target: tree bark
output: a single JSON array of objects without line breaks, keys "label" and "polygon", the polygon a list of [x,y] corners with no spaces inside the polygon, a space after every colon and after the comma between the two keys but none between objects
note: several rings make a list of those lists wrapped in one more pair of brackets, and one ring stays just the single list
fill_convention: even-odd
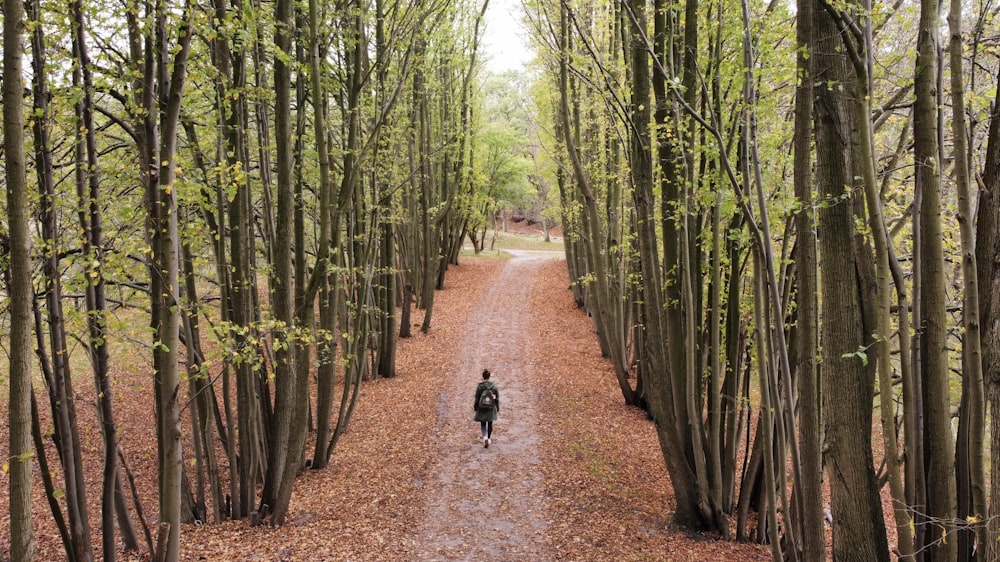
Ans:
[{"label": "tree bark", "polygon": [[[291,61],[275,56],[274,64],[276,169],[277,201],[272,259],[271,291],[275,326],[273,330],[274,351],[275,395],[274,417],[269,425],[268,459],[261,502],[263,515],[275,526],[283,524],[290,500],[294,477],[300,468],[298,464],[300,453],[290,448],[298,385],[295,357],[292,251],[294,201],[293,186],[293,154],[291,94]],[[278,0],[275,4],[275,49],[290,56],[292,52],[292,40],[294,29],[292,0]]]},{"label": "tree bark", "polygon": [[833,520],[833,558],[839,560],[889,560],[889,552],[875,476],[871,440],[871,406],[873,397],[864,354],[862,307],[854,239],[854,200],[845,188],[851,184],[851,124],[847,90],[853,90],[846,50],[831,14],[818,6],[815,12],[813,58],[815,74],[816,169],[817,189],[826,201],[819,214],[820,235],[823,373],[822,388],[827,443],[826,464],[830,489]]},{"label": "tree bark", "polygon": [[804,511],[800,514],[803,561],[822,562],[825,558],[824,516],[822,502],[817,500],[823,495],[822,436],[822,398],[820,392],[819,366],[816,359],[819,353],[819,320],[816,223],[813,187],[812,162],[813,72],[811,63],[813,42],[813,12],[815,5],[814,0],[799,0],[797,4],[796,23],[797,47],[797,78],[794,112],[794,190],[799,207],[795,219],[796,238],[795,255],[797,276],[796,303],[797,348],[796,353],[796,379],[799,398],[799,435],[802,463],[802,488],[804,497],[813,499],[804,503]]},{"label": "tree bark", "polygon": [[[979,190],[979,202],[976,233],[976,261],[978,266],[978,282],[981,289],[979,308],[981,326],[982,371],[987,386],[990,411],[990,438],[992,443],[1000,443],[1000,199],[997,195],[1000,191],[1000,86],[990,115],[986,155]],[[990,536],[1000,536],[1000,485],[1000,447],[992,447],[991,451],[990,480],[993,484],[990,490],[988,516],[988,532]],[[1000,541],[989,541],[985,560],[995,560],[1000,558]]]},{"label": "tree bark", "polygon": [[989,542],[986,526],[986,487],[984,453],[986,415],[980,328],[979,285],[975,247],[966,118],[965,90],[963,68],[962,5],[961,0],[951,0],[949,16],[952,111],[953,151],[955,161],[954,176],[958,199],[958,217],[962,250],[963,304],[963,360],[962,399],[957,440],[956,465],[958,487],[957,516],[971,523],[975,534],[965,531],[959,535],[959,559],[973,559],[974,551],[977,559],[985,561]]},{"label": "tree bark", "polygon": [[920,302],[922,325],[917,326],[920,337],[920,362],[923,387],[924,438],[928,528],[924,544],[934,562],[953,562],[957,560],[957,540],[945,540],[945,535],[954,531],[957,511],[955,492],[954,440],[951,427],[949,356],[947,347],[946,284],[944,265],[941,188],[941,167],[938,134],[938,89],[939,79],[938,50],[939,0],[921,0],[914,87],[915,91],[914,131],[915,182],[921,193],[921,201],[917,208],[921,220],[919,245],[920,263],[917,273],[921,283]]},{"label": "tree bark", "polygon": [[[638,265],[641,273],[643,292],[648,300],[648,306],[644,307],[644,344],[641,357],[651,376],[663,377],[665,365],[665,352],[662,345],[663,335],[659,314],[661,299],[659,264],[655,230],[656,223],[653,219],[653,198],[652,190],[654,179],[650,128],[652,120],[649,63],[644,41],[638,28],[646,24],[645,3],[641,0],[629,3],[638,25],[636,29],[631,29],[628,59],[630,63],[632,82],[630,156],[631,166],[633,203],[636,210],[636,229],[643,233],[637,240],[639,251]],[[637,404],[639,400],[638,392],[633,392],[630,384],[623,385],[619,376],[619,384],[625,394],[626,404]],[[659,421],[669,427],[673,424],[668,417]]]},{"label": "tree bark", "polygon": [[30,562],[35,556],[34,530],[32,520],[32,501],[33,463],[31,426],[32,322],[31,304],[34,298],[31,279],[28,190],[25,157],[23,96],[22,31],[24,24],[24,3],[20,0],[4,0],[3,109],[5,168],[10,263],[8,273],[10,329],[9,350],[9,468],[10,556],[12,562]]},{"label": "tree bark", "polygon": [[[179,291],[177,198],[175,188],[175,152],[183,88],[187,72],[187,61],[193,29],[190,18],[194,16],[190,3],[186,4],[181,16],[176,45],[170,45],[166,9],[158,3],[150,6],[153,27],[144,38],[143,74],[137,94],[142,108],[141,172],[146,192],[147,217],[146,221],[147,239],[150,247],[149,266],[153,338],[153,365],[156,408],[159,477],[159,526],[166,534],[162,542],[164,549],[155,554],[170,562],[178,559],[181,527],[181,494],[182,464],[178,362],[179,332]],[[174,57],[168,66],[167,58],[171,52]]]}]

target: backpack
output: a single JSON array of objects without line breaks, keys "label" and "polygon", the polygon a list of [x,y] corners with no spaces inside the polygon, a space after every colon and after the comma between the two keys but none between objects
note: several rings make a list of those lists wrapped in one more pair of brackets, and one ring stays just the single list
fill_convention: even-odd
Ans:
[{"label": "backpack", "polygon": [[485,410],[491,410],[494,408],[495,398],[494,392],[492,388],[487,387],[481,392],[478,404],[478,409],[482,411]]}]

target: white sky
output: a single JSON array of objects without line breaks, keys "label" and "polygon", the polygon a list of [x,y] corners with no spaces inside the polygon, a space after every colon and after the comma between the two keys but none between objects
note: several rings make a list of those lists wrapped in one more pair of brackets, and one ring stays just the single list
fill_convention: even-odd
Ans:
[{"label": "white sky", "polygon": [[528,47],[526,37],[527,33],[521,22],[523,10],[520,0],[490,0],[485,17],[486,23],[484,38],[485,57],[487,68],[496,73],[511,69],[523,69],[524,65],[532,59],[534,55],[533,51]]}]

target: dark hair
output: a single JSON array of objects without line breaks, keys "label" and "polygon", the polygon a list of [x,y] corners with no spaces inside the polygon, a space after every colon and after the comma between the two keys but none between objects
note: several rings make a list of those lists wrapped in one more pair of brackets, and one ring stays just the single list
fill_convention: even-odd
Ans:
[{"label": "dark hair", "polygon": [[489,379],[491,374],[489,370],[488,369],[484,369],[482,373],[482,377],[484,380],[488,380]]}]

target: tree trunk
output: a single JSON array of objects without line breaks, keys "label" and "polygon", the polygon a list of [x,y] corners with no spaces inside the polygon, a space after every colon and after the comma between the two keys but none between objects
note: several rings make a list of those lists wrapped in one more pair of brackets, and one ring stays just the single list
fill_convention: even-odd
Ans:
[{"label": "tree trunk", "polygon": [[[238,172],[251,168],[245,137],[246,123],[248,118],[247,97],[243,92],[246,85],[246,48],[243,41],[230,42],[229,33],[224,26],[216,35],[214,61],[218,70],[217,95],[222,104],[217,110],[224,143],[225,173],[221,175],[217,197],[218,223],[229,228],[220,228],[218,257],[223,299],[221,306],[223,320],[231,321],[233,328],[228,335],[230,346],[237,358],[234,363],[236,390],[236,415],[231,414],[231,393],[229,373],[224,374],[223,390],[228,426],[229,485],[231,504],[228,517],[238,519],[248,516],[253,508],[261,463],[262,437],[260,428],[261,410],[254,356],[258,351],[252,343],[259,338],[254,320],[256,282],[253,256],[254,246],[251,226],[252,208],[250,188],[244,175]],[[220,27],[232,19],[236,35],[246,29],[240,8],[230,8],[228,0],[215,0],[215,20]],[[229,243],[229,255],[225,255],[226,239]],[[231,188],[234,192],[230,202],[227,193]],[[270,174],[265,172],[261,177],[267,182]],[[266,136],[260,143],[267,145]]]},{"label": "tree trunk", "polygon": [[328,280],[323,283],[319,297],[319,311],[320,335],[317,342],[317,412],[315,446],[312,463],[312,469],[320,469],[326,466],[329,457],[328,444],[331,428],[331,412],[335,388],[337,339],[338,340],[336,304],[337,297],[332,288],[332,280]]},{"label": "tree trunk", "polygon": [[[843,42],[854,66],[856,96],[853,104],[857,145],[852,161],[865,196],[868,223],[874,245],[874,275],[875,295],[874,318],[863,322],[866,335],[870,330],[866,327],[874,321],[873,341],[865,340],[865,346],[876,350],[880,413],[884,450],[884,463],[893,500],[893,507],[898,537],[898,551],[901,558],[908,559],[913,555],[912,525],[900,467],[893,388],[890,341],[891,337],[891,298],[890,277],[895,259],[890,237],[883,217],[881,197],[877,179],[871,106],[872,32],[870,19],[864,21],[865,28],[860,36],[845,30],[847,19],[843,13],[832,12],[840,29]],[[867,243],[856,233],[856,247],[867,253]],[[901,325],[905,327],[907,311],[901,310]],[[905,337],[901,337],[901,349],[906,347]],[[867,281],[861,281],[862,288],[867,285]],[[858,271],[864,271],[867,266],[861,266]]]},{"label": "tree trunk", "polygon": [[[69,538],[67,557],[71,560],[91,560],[93,556],[91,542],[78,427],[75,412],[75,395],[68,357],[66,328],[62,304],[63,297],[59,251],[45,252],[43,267],[46,283],[45,302],[48,324],[47,330],[52,357],[51,364],[46,360],[43,341],[39,336],[38,352],[48,391],[56,444],[63,475]],[[54,249],[59,247],[55,178],[49,130],[50,113],[47,105],[51,95],[47,82],[46,56],[43,26],[39,24],[33,31],[32,39],[35,76],[33,87],[34,111],[39,116],[33,120],[40,208],[42,238],[46,246]],[[83,143],[76,143],[74,154],[79,162],[84,159]],[[30,3],[33,17],[41,10],[37,3]],[[41,336],[44,329],[39,321],[36,328]],[[85,180],[78,178],[77,187],[81,189]]]},{"label": "tree trunk", "polygon": [[[637,217],[637,227],[646,235],[638,237],[639,259],[643,290],[649,301],[649,306],[645,308],[644,323],[649,347],[642,353],[649,359],[650,375],[661,376],[664,372],[664,350],[661,344],[663,337],[659,314],[661,299],[658,252],[656,247],[655,224],[653,217],[653,172],[650,100],[651,102],[649,63],[645,42],[636,28],[627,35],[631,38],[627,58],[631,62],[632,80],[630,156],[633,196]],[[639,404],[639,389],[633,392],[630,384],[619,375],[619,385],[622,389],[627,405]],[[630,2],[631,10],[639,23],[637,27],[646,24],[645,3],[641,1]],[[669,419],[660,419],[660,423],[672,426]]]},{"label": "tree trunk", "polygon": [[972,521],[975,534],[963,530],[959,538],[959,560],[972,560],[974,551],[977,560],[986,560],[989,541],[986,526],[986,485],[984,459],[985,427],[986,416],[981,345],[979,287],[974,235],[966,120],[965,90],[963,70],[962,6],[961,0],[952,0],[949,13],[952,114],[955,167],[954,175],[958,197],[958,216],[962,249],[963,303],[963,361],[962,405],[960,413],[956,456],[958,489],[957,515],[961,519]]},{"label": "tree trunk", "polygon": [[[271,289],[274,320],[277,324],[273,331],[275,387],[274,418],[270,421],[267,466],[261,501],[261,513],[275,526],[283,524],[291,496],[294,477],[298,470],[299,452],[290,449],[298,385],[293,339],[294,319],[292,255],[294,197],[293,190],[293,156],[291,93],[291,62],[276,56],[274,63],[276,165],[277,201],[272,259]],[[280,52],[291,54],[294,26],[292,0],[278,0],[275,4],[275,46]]]},{"label": "tree trunk", "polygon": [[32,520],[32,501],[33,463],[31,427],[32,331],[32,317],[31,304],[34,299],[31,276],[28,191],[24,147],[24,134],[22,42],[21,32],[24,25],[24,3],[19,0],[4,0],[3,110],[5,171],[10,262],[7,278],[9,297],[10,334],[9,345],[9,466],[10,558],[12,562],[30,562],[35,556],[34,530]]},{"label": "tree trunk", "polygon": [[417,157],[416,165],[419,206],[419,249],[417,261],[421,264],[419,269],[418,308],[424,309],[424,315],[420,330],[426,334],[430,329],[433,306],[434,289],[439,261],[437,224],[433,217],[433,208],[437,203],[433,166],[430,160],[432,149],[430,114],[427,87],[426,89],[428,57],[425,38],[421,37],[415,52],[417,59],[413,80],[414,120]]},{"label": "tree trunk", "polygon": [[77,62],[73,75],[73,83],[82,90],[82,96],[76,104],[76,114],[79,124],[78,153],[85,146],[86,158],[77,158],[77,188],[80,195],[79,208],[80,226],[83,233],[83,252],[88,262],[86,294],[87,322],[91,363],[95,378],[99,409],[98,414],[104,446],[104,464],[102,474],[101,515],[102,525],[102,549],[105,562],[113,562],[116,558],[115,521],[115,486],[118,480],[117,434],[112,405],[112,389],[109,377],[109,362],[108,338],[105,332],[107,317],[104,274],[104,245],[97,141],[93,116],[93,81],[91,75],[91,64],[85,37],[87,29],[81,3],[76,0],[69,5],[73,22],[73,49]]},{"label": "tree trunk", "polygon": [[951,425],[949,357],[947,348],[946,283],[944,265],[940,171],[941,167],[938,137],[938,44],[939,0],[921,0],[914,88],[916,95],[914,115],[914,148],[916,189],[921,190],[921,200],[917,209],[921,219],[919,244],[920,264],[916,273],[921,281],[920,306],[923,324],[916,326],[920,339],[920,362],[923,387],[924,438],[928,528],[924,544],[934,562],[954,562],[957,558],[957,540],[943,540],[943,534],[953,532],[956,513],[954,447]]},{"label": "tree trunk", "polygon": [[[774,444],[775,432],[774,413],[777,409],[771,399],[770,382],[773,378],[769,370],[771,366],[770,361],[760,360],[757,363],[759,371],[757,376],[761,398],[760,414],[758,419],[763,465],[763,503],[760,507],[760,520],[763,524],[758,531],[758,541],[769,543],[773,561],[778,562],[783,560],[778,524],[777,509],[776,472],[781,470],[775,466]],[[764,288],[762,260],[758,254],[755,259],[754,292],[754,335],[755,343],[762,356],[766,356],[766,339],[765,334],[769,328],[764,319],[767,302]]]},{"label": "tree trunk", "polygon": [[[591,186],[591,181],[583,162],[577,141],[573,134],[567,134],[564,138],[574,180],[580,190],[583,201],[582,217],[584,238],[583,244],[589,271],[592,275],[592,290],[593,302],[588,303],[592,310],[596,330],[603,342],[602,349],[608,352],[620,390],[627,404],[636,404],[638,398],[629,380],[628,366],[625,359],[620,330],[612,322],[606,258],[606,249],[602,243],[600,223],[596,197]],[[559,118],[564,131],[571,131],[569,98],[568,45],[569,22],[565,21],[562,26],[560,63],[562,67],[561,76]],[[568,10],[562,17],[568,20],[569,16]]]},{"label": "tree trunk", "polygon": [[822,387],[827,442],[826,463],[830,489],[833,520],[833,557],[839,560],[889,560],[889,552],[873,465],[871,441],[871,407],[873,396],[864,355],[862,307],[854,243],[854,201],[844,188],[852,184],[850,152],[851,124],[846,90],[851,83],[845,48],[831,15],[818,5],[815,12],[813,63],[815,69],[816,175],[818,190],[830,204],[821,208],[819,214],[820,234],[823,372]]},{"label": "tree trunk", "polygon": [[[178,362],[179,332],[178,230],[177,199],[175,188],[175,153],[183,87],[186,77],[186,66],[193,29],[191,24],[192,8],[187,3],[181,16],[176,45],[169,45],[166,8],[158,4],[149,7],[154,22],[152,38],[145,38],[148,49],[144,56],[144,71],[139,95],[144,109],[141,163],[147,206],[147,240],[151,249],[149,264],[153,337],[153,365],[156,408],[159,477],[159,526],[167,534],[162,542],[164,550],[155,553],[168,561],[178,560],[181,525],[182,464]],[[171,52],[174,56],[169,67],[165,62]]]},{"label": "tree trunk", "polygon": [[[316,334],[315,311],[319,282],[325,278],[321,269],[325,269],[325,264],[309,264],[309,254],[315,253],[319,261],[319,247],[328,247],[322,237],[313,242],[317,248],[313,253],[307,250],[306,226],[308,210],[304,147],[307,135],[306,128],[307,81],[301,76],[295,80],[295,94],[294,107],[302,109],[295,111],[295,127],[293,133],[293,187],[294,201],[292,234],[293,310],[294,324],[302,334],[294,338],[295,376],[295,390],[293,418],[290,434],[290,448],[293,462],[297,465],[296,475],[305,463],[304,455],[306,435],[313,427],[311,398],[308,391],[312,360],[311,355]],[[314,43],[309,40],[297,40],[295,44],[297,68],[307,68],[311,63],[311,55],[307,55],[306,45]],[[295,17],[296,24],[295,37],[309,37],[307,16],[298,10]],[[329,185],[318,186],[322,198],[324,189],[329,200]],[[315,272],[314,276],[309,275],[309,270]]]},{"label": "tree trunk", "polygon": [[[979,195],[976,236],[976,260],[978,267],[978,282],[981,290],[979,308],[981,327],[982,371],[987,386],[990,411],[990,443],[1000,443],[1000,199],[997,195],[1000,191],[1000,82],[998,82],[997,95],[993,103],[989,122],[988,141]],[[1000,447],[991,447],[990,480],[992,484],[990,491],[988,517],[988,533],[990,537],[1000,536],[1000,484]],[[1000,541],[989,541],[984,560],[1000,560]]]},{"label": "tree trunk", "polygon": [[812,129],[813,81],[812,77],[813,11],[816,7],[814,0],[798,0],[796,18],[797,48],[797,75],[794,124],[794,189],[799,208],[795,219],[796,231],[795,257],[797,274],[796,302],[797,350],[796,378],[799,398],[799,439],[801,450],[803,478],[801,484],[804,497],[808,498],[800,515],[803,559],[807,562],[822,562],[825,558],[824,515],[822,501],[823,489],[821,396],[820,391],[819,366],[816,359],[819,353],[819,320],[816,223],[813,188],[812,163]]},{"label": "tree trunk", "polygon": [[[317,250],[317,265],[312,275],[309,291],[319,291],[319,332],[316,339],[317,367],[316,437],[312,465],[313,470],[326,466],[327,453],[326,448],[330,427],[330,417],[335,379],[336,319],[331,286],[332,277],[329,273],[330,250],[333,244],[332,229],[339,226],[332,225],[336,200],[330,168],[326,114],[327,107],[325,90],[321,79],[323,64],[320,35],[321,15],[318,4],[315,0],[308,2],[310,83],[314,120],[314,131],[319,169],[319,235]],[[310,294],[308,299],[311,310],[313,298]]]},{"label": "tree trunk", "polygon": [[379,304],[378,308],[382,313],[378,358],[377,372],[380,377],[393,378],[396,374],[396,360],[397,326],[396,301],[397,297],[395,265],[396,260],[395,249],[395,228],[391,220],[385,220],[380,224],[381,234],[380,269],[385,272],[379,276],[381,280]]},{"label": "tree trunk", "polygon": [[[194,424],[192,437],[195,443],[195,451],[201,450],[201,457],[196,468],[200,478],[203,473],[208,478],[212,501],[212,522],[220,523],[225,502],[216,454],[213,426],[213,416],[214,408],[212,400],[215,390],[207,370],[203,370],[204,363],[200,340],[200,331],[198,317],[198,295],[194,267],[194,259],[189,245],[184,244],[182,248],[183,257],[182,268],[185,281],[185,309],[182,318],[186,342],[188,371],[193,406],[190,415]],[[207,506],[202,498],[202,516],[207,518]],[[203,486],[199,485],[199,498],[203,496]]]}]

